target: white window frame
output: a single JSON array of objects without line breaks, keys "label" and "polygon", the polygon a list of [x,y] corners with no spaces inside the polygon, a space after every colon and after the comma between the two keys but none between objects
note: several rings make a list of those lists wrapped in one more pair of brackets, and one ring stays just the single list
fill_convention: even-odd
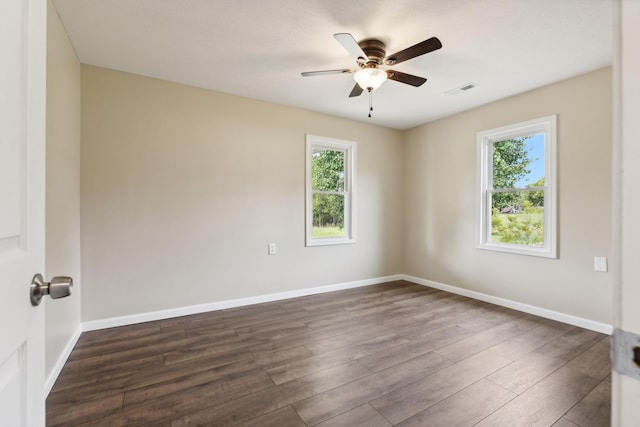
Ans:
[{"label": "white window frame", "polygon": [[[306,192],[306,246],[318,246],[356,243],[356,205],[355,201],[356,187],[355,164],[356,166],[356,142],[306,134]],[[345,196],[344,207],[344,227],[345,235],[340,237],[314,238],[312,234],[313,226],[313,207],[312,203],[314,191],[312,187],[312,155],[314,149],[325,149],[341,151],[345,152],[345,165],[344,192],[340,192]]]},{"label": "white window frame", "polygon": [[[557,258],[557,233],[556,150],[556,114],[536,119],[480,132],[477,135],[478,184],[477,199],[478,212],[477,217],[476,247],[480,249],[550,258]],[[516,138],[542,133],[545,139],[544,156],[545,186],[534,189],[544,189],[544,243],[542,247],[537,247],[497,242],[491,242],[491,190],[493,186],[493,142]]]}]

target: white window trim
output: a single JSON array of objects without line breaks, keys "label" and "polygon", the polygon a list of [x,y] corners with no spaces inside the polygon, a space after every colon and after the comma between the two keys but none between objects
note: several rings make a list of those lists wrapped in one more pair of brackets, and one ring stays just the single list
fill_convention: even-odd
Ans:
[{"label": "white window trim", "polygon": [[[306,178],[305,182],[306,186],[306,205],[305,214],[306,220],[306,246],[320,246],[356,243],[356,205],[355,201],[356,187],[356,142],[352,141],[348,141],[325,137],[307,134],[306,137]],[[312,237],[313,211],[312,201],[313,199],[311,171],[312,173],[312,155],[313,149],[325,149],[345,151],[345,213],[344,224],[345,236],[341,237],[325,238],[316,238]]]},{"label": "white window trim", "polygon": [[[557,216],[556,167],[557,161],[556,138],[556,114],[544,117],[477,133],[478,188],[476,205],[478,209],[476,231],[476,247],[481,249],[518,254],[552,258],[557,258]],[[493,164],[490,146],[493,142],[526,136],[535,133],[545,133],[544,159],[545,163],[545,193],[543,222],[544,220],[544,245],[540,247],[530,247],[519,245],[490,242],[491,216],[491,204],[489,200],[491,183],[493,173],[492,168]]]}]

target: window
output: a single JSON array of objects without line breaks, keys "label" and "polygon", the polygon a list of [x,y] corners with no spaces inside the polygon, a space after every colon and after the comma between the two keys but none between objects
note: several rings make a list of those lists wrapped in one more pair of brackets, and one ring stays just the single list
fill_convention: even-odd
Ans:
[{"label": "window", "polygon": [[479,209],[477,233],[477,248],[552,258],[556,258],[556,195],[555,186],[556,164],[556,117],[555,115],[478,133]]},{"label": "window", "polygon": [[354,210],[355,176],[355,142],[345,141],[311,135],[307,135],[306,142],[306,245],[310,246],[355,243]]}]

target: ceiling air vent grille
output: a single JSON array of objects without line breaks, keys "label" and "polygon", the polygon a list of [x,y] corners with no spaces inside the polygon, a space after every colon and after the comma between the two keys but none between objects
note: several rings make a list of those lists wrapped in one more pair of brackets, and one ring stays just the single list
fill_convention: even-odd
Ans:
[{"label": "ceiling air vent grille", "polygon": [[478,86],[477,85],[476,83],[471,83],[471,82],[463,85],[447,91],[446,90],[445,94],[452,95],[468,91]]}]

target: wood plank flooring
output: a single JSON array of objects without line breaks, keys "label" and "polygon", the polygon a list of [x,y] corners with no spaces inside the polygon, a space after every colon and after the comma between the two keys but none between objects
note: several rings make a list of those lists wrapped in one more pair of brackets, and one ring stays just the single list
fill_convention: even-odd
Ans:
[{"label": "wood plank flooring", "polygon": [[402,281],[92,332],[83,333],[47,400],[47,426],[275,426],[403,426],[609,426],[611,385],[608,336],[531,315]]}]

